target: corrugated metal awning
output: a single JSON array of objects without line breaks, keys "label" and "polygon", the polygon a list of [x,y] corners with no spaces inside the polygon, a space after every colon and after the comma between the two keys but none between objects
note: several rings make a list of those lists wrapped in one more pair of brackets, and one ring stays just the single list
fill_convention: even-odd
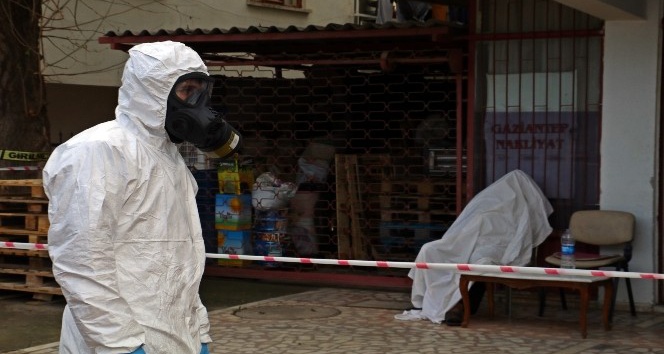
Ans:
[{"label": "corrugated metal awning", "polygon": [[[121,33],[109,32],[98,40],[102,44],[110,44],[112,48],[126,51],[134,45],[142,43],[169,40],[181,42],[196,50],[209,63],[226,66],[230,63],[250,65],[259,61],[262,65],[268,63],[288,65],[293,63],[292,58],[297,56],[299,65],[308,61],[301,58],[309,56],[312,63],[328,60],[330,64],[346,60],[354,60],[360,65],[362,60],[375,61],[388,56],[399,58],[398,52],[418,50],[431,52],[423,56],[439,58],[448,56],[447,51],[451,49],[461,49],[464,45],[467,33],[463,26],[432,20],[425,23],[411,22],[391,22],[383,25],[369,24],[362,25],[346,24],[329,24],[325,26],[290,27],[263,27],[253,26],[246,28],[233,27],[229,29],[201,29],[187,30],[183,29],[169,30],[163,29],[153,32],[143,30],[138,32],[126,31]],[[246,53],[241,57],[234,53]],[[445,54],[435,53],[442,50]]]}]

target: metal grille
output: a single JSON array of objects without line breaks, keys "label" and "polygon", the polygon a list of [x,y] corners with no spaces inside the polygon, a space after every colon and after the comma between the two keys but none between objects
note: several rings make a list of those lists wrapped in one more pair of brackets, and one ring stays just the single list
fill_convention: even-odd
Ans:
[{"label": "metal grille", "polygon": [[[270,171],[283,181],[299,184],[298,196],[290,203],[289,232],[286,237],[284,255],[335,258],[413,260],[422,243],[440,238],[455,216],[460,202],[457,167],[463,159],[457,159],[459,102],[461,76],[452,74],[447,64],[414,65],[406,59],[386,73],[377,66],[352,65],[304,67],[299,70],[274,70],[261,67],[225,67],[220,73],[213,99],[228,121],[241,131],[245,140],[244,158],[252,160],[255,176]],[[314,247],[303,242],[294,226],[301,224],[303,212],[308,214]],[[402,58],[422,58],[422,53],[402,53]]]},{"label": "metal grille", "polygon": [[[602,36],[600,21],[551,1],[539,0],[471,2],[470,13],[478,6],[482,21],[478,27],[472,15],[469,28],[479,28],[479,33],[471,33],[468,42],[451,50],[443,48],[389,52],[326,52],[263,58],[245,54],[255,66],[210,61],[219,81],[212,102],[245,137],[244,161],[251,164],[256,176],[269,171],[281,180],[298,184],[299,188],[288,209],[288,231],[282,240],[284,256],[333,258],[413,260],[423,243],[440,238],[473,194],[516,167],[532,175],[554,204],[553,227],[565,228],[572,210],[596,208],[598,203]],[[467,43],[468,55],[458,55]]]},{"label": "metal grille", "polygon": [[535,0],[503,1],[478,1],[482,15],[481,32],[476,36],[477,62],[475,101],[475,182],[479,189],[514,169],[522,169],[534,178],[552,202],[555,211],[552,221],[554,228],[565,229],[571,213],[578,209],[597,209],[599,201],[599,159],[602,53],[602,21],[568,8],[553,1]]}]

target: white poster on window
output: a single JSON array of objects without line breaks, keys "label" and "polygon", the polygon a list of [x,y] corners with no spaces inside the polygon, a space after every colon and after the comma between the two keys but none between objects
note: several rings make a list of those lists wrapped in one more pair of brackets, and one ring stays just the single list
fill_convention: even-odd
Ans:
[{"label": "white poster on window", "polygon": [[487,76],[487,107],[485,116],[484,131],[486,149],[487,185],[515,169],[520,169],[532,176],[548,197],[567,199],[573,195],[573,186],[572,165],[573,161],[575,120],[574,94],[575,90],[574,73],[570,72],[561,73],[528,73]]}]

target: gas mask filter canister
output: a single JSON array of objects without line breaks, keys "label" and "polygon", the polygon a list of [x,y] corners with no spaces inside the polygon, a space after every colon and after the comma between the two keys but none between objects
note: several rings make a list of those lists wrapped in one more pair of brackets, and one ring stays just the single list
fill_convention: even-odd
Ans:
[{"label": "gas mask filter canister", "polygon": [[241,148],[242,137],[233,127],[220,117],[218,113],[210,108],[211,93],[214,80],[204,73],[191,73],[178,78],[168,97],[165,127],[171,141],[175,143],[186,141],[192,144],[211,158],[224,158],[232,155]]}]

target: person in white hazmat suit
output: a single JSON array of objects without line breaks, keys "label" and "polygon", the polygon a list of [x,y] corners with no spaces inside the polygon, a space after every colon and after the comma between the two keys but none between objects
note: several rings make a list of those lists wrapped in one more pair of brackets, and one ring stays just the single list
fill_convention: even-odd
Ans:
[{"label": "person in white hazmat suit", "polygon": [[[207,105],[211,94],[211,83],[206,66],[196,52],[183,44],[174,42],[159,42],[138,45],[131,49],[123,73],[115,120],[99,124],[75,136],[54,150],[43,171],[44,187],[50,202],[48,244],[55,277],[67,301],[63,316],[60,346],[60,353],[109,353],[186,354],[208,353],[207,343],[211,342],[207,312],[199,297],[199,287],[205,264],[205,250],[196,202],[197,184],[174,143],[187,138],[187,131],[176,130],[215,120]],[[168,127],[169,121],[195,119],[201,114],[210,116],[201,120]],[[231,144],[234,148],[239,137],[233,135]]]},{"label": "person in white hazmat suit", "polygon": [[[553,211],[551,204],[531,177],[519,170],[514,170],[499,179],[479,193],[470,201],[440,240],[431,241],[423,245],[414,262],[525,266],[530,262],[533,248],[542,243],[553,232],[547,218]],[[459,288],[460,275],[456,272],[444,270],[412,268],[408,275],[413,281],[411,292],[411,301],[414,308],[394,316],[399,320],[429,320],[435,323],[446,321],[451,325],[459,324],[461,314],[451,315],[450,310],[462,300]]]}]

